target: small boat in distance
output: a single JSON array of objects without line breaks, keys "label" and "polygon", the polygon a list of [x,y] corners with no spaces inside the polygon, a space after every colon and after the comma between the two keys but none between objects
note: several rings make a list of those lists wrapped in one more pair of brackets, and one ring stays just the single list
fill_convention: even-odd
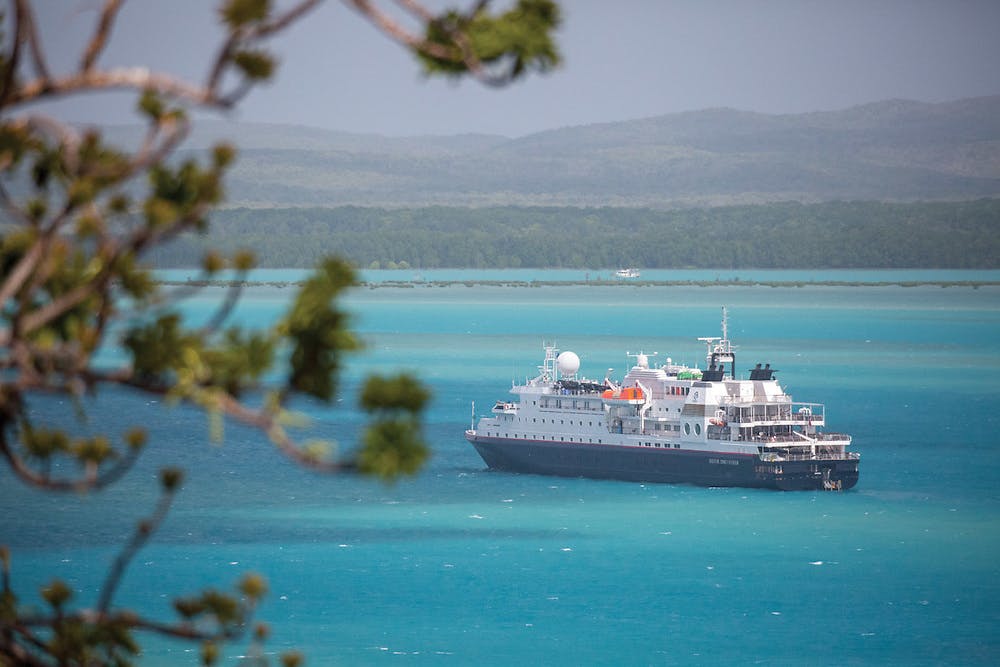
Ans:
[{"label": "small boat in distance", "polygon": [[640,273],[637,269],[633,268],[624,268],[616,271],[614,275],[618,278],[626,279],[631,278],[640,278]]},{"label": "small boat in distance", "polygon": [[580,359],[575,353],[544,345],[545,357],[538,376],[509,390],[520,400],[496,402],[491,414],[472,424],[465,434],[489,468],[501,471],[650,482],[770,488],[784,490],[840,490],[852,488],[858,482],[860,454],[846,451],[852,440],[848,434],[823,432],[827,415],[823,404],[796,402],[780,386],[770,365],[755,364],[747,379],[736,379],[734,348],[728,338],[726,312],[723,307],[722,337],[700,338],[707,346],[706,370],[675,364],[669,357],[661,367],[650,364],[650,354],[634,353],[635,364],[619,384],[607,376],[599,382],[579,376]]}]

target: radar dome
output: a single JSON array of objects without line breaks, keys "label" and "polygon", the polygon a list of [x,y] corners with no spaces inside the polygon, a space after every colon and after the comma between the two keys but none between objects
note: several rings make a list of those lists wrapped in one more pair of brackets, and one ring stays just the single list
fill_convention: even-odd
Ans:
[{"label": "radar dome", "polygon": [[577,354],[571,351],[564,351],[558,355],[556,360],[560,374],[571,376],[576,374],[580,366],[580,360]]}]

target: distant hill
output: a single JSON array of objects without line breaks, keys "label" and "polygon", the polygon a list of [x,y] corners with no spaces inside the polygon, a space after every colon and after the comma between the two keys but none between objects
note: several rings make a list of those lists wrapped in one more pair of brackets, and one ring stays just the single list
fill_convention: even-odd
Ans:
[{"label": "distant hill", "polygon": [[[789,115],[772,115],[716,108],[637,120],[558,129],[513,139],[491,135],[432,136],[399,138],[354,134],[294,126],[200,121],[187,146],[198,149],[227,136],[240,146],[240,160],[228,182],[229,206],[322,206],[523,205],[626,206],[663,208],[786,201],[871,200],[892,201],[959,200],[1000,196],[1000,95],[939,104],[894,100],[837,111]],[[120,137],[137,136],[138,128],[114,128]]]}]

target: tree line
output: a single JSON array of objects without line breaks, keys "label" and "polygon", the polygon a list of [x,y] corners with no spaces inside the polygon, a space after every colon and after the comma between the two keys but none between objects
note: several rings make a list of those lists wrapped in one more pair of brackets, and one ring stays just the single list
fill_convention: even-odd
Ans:
[{"label": "tree line", "polygon": [[779,203],[696,209],[664,210],[624,208],[532,207],[499,207],[481,208],[433,207],[393,209],[368,207],[237,209],[217,211],[208,235],[188,235],[154,254],[160,267],[196,266],[207,246],[228,251],[250,249],[257,255],[260,267],[311,267],[320,257],[334,253],[361,267],[409,266],[419,268],[604,268],[627,266],[653,268],[1000,268],[1000,199],[959,202],[888,203],[880,202]]}]

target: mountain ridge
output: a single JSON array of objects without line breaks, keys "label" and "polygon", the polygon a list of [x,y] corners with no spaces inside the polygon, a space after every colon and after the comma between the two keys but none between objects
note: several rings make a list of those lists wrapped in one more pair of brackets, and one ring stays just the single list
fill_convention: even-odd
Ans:
[{"label": "mountain ridge", "polygon": [[[892,201],[959,200],[1000,196],[1000,99],[1000,95],[934,103],[890,99],[840,110],[790,114],[768,114],[724,107],[552,129],[514,138],[485,134],[396,137],[276,124],[198,122],[185,148],[192,151],[230,137],[240,148],[240,158],[226,182],[230,206],[370,206],[615,205],[665,208],[794,200],[806,202],[859,199]],[[121,127],[110,130],[115,137],[137,131]]]}]

